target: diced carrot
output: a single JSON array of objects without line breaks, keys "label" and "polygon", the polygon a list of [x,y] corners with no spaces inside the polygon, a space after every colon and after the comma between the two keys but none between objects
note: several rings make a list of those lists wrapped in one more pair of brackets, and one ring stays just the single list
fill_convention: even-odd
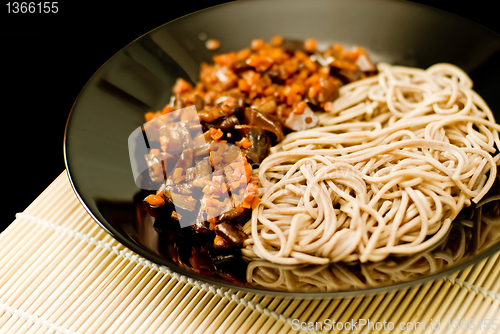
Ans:
[{"label": "diced carrot", "polygon": [[282,45],[283,41],[283,37],[279,35],[276,36],[275,36],[271,39],[271,43],[276,46],[278,46]]},{"label": "diced carrot", "polygon": [[244,202],[251,203],[254,197],[254,195],[252,194],[246,193],[244,198]]},{"label": "diced carrot", "polygon": [[261,76],[261,74],[252,70],[247,70],[249,71],[245,71],[242,75],[242,78],[246,80],[249,85],[251,86],[257,83]]},{"label": "diced carrot", "polygon": [[242,176],[244,175],[247,176],[246,171],[245,165],[243,164],[241,164],[239,168],[239,171]]},{"label": "diced carrot", "polygon": [[317,43],[316,39],[310,38],[309,38],[305,40],[304,45],[304,49],[309,52],[313,52],[315,51],[317,47]]},{"label": "diced carrot", "polygon": [[228,185],[228,189],[231,193],[232,192],[239,187],[240,183],[239,180],[235,180],[237,181],[230,182]]},{"label": "diced carrot", "polygon": [[261,39],[255,39],[251,41],[251,49],[253,50],[257,50],[261,49],[264,45],[265,44],[263,40]]},{"label": "diced carrot", "polygon": [[243,137],[240,141],[236,141],[236,144],[241,148],[247,149],[248,147],[252,146],[252,143],[247,139],[249,138]]},{"label": "diced carrot", "polygon": [[285,61],[283,64],[284,69],[288,74],[292,74],[293,73],[297,70],[298,67],[298,63],[296,59],[292,59]]},{"label": "diced carrot", "polygon": [[330,75],[330,67],[328,66],[325,66],[321,67],[318,71],[319,75],[322,77],[326,77]]},{"label": "diced carrot", "polygon": [[150,194],[143,200],[145,201],[152,206],[155,207],[163,206],[165,204],[165,200],[160,196],[158,195]]},{"label": "diced carrot", "polygon": [[227,241],[222,237],[218,235],[216,235],[216,237],[214,239],[214,245],[220,247],[228,247],[229,245]]},{"label": "diced carrot", "polygon": [[248,183],[246,188],[245,195],[244,197],[245,201],[251,201],[253,197],[257,195],[258,191],[258,188],[257,184],[253,183]]},{"label": "diced carrot", "polygon": [[213,173],[216,175],[213,175],[212,180],[213,182],[217,184],[221,184],[223,181],[223,175],[222,175],[218,173]]},{"label": "diced carrot", "polygon": [[316,72],[317,70],[317,66],[315,62],[314,62],[309,58],[308,58],[304,60],[304,64],[308,70],[310,70],[312,72]]},{"label": "diced carrot", "polygon": [[255,54],[251,54],[246,61],[246,64],[253,67],[257,67],[258,66],[260,61],[260,57],[257,55]]},{"label": "diced carrot", "polygon": [[294,91],[298,94],[304,95],[306,88],[301,82],[297,81],[293,83],[292,82],[292,87]]},{"label": "diced carrot", "polygon": [[241,60],[247,59],[250,56],[251,52],[251,50],[247,48],[241,50],[237,53],[237,57],[240,61]]},{"label": "diced carrot", "polygon": [[290,95],[294,94],[293,88],[290,86],[286,86],[283,93],[284,93],[285,97],[292,96]]},{"label": "diced carrot", "polygon": [[175,109],[174,108],[168,105],[167,105],[162,109],[161,114],[163,115],[171,112]]},{"label": "diced carrot", "polygon": [[209,157],[211,164],[212,169],[214,166],[213,155],[211,151],[209,153]]},{"label": "diced carrot", "polygon": [[334,43],[332,46],[332,48],[334,51],[335,52],[341,54],[344,52],[344,49],[342,45],[338,43]]},{"label": "diced carrot", "polygon": [[229,68],[233,68],[237,61],[238,61],[238,57],[236,52],[230,52],[228,53],[222,54],[214,56],[213,59],[214,62],[219,65],[228,67]]},{"label": "diced carrot", "polygon": [[246,63],[250,66],[254,67],[257,71],[261,72],[265,71],[272,65],[274,60],[270,57],[264,57],[255,55],[252,55],[247,59]]},{"label": "diced carrot", "polygon": [[270,50],[269,55],[276,63],[281,63],[285,60],[289,58],[288,54],[282,49],[280,48],[274,48]]},{"label": "diced carrot", "polygon": [[174,94],[178,95],[183,93],[191,89],[192,89],[192,85],[188,82],[185,80],[181,78],[178,78],[173,88],[173,90]]},{"label": "diced carrot", "polygon": [[[202,191],[206,194],[209,195],[215,193],[219,191],[219,187],[215,186],[216,185],[212,182],[208,182],[205,186]],[[207,204],[206,202],[205,205]]]},{"label": "diced carrot", "polygon": [[257,207],[261,200],[259,199],[261,198],[255,197],[254,197],[252,201],[252,206],[251,204],[252,209],[255,209]]},{"label": "diced carrot", "polygon": [[263,90],[263,87],[261,85],[257,85],[255,88],[255,92],[259,94],[259,95],[262,94]]},{"label": "diced carrot", "polygon": [[243,79],[239,79],[238,82],[238,86],[239,90],[243,91],[244,92],[248,92],[250,90],[250,86],[247,81]]},{"label": "diced carrot", "polygon": [[275,85],[271,85],[269,86],[265,89],[263,93],[264,93],[265,96],[269,96],[273,95],[276,91],[276,87]]},{"label": "diced carrot", "polygon": [[240,166],[245,162],[246,162],[246,159],[242,152],[240,151],[233,159],[230,165],[232,169],[238,168]]},{"label": "diced carrot", "polygon": [[299,80],[303,80],[307,79],[308,75],[309,77],[310,71],[306,68],[302,68],[299,73],[297,77],[296,78],[297,82]]},{"label": "diced carrot", "polygon": [[247,192],[253,194],[253,195],[257,195],[258,191],[258,187],[257,184],[253,183],[249,183],[247,186]]},{"label": "diced carrot", "polygon": [[152,120],[155,116],[155,113],[150,111],[151,112],[147,112],[145,115],[145,121],[148,122]]},{"label": "diced carrot", "polygon": [[250,177],[252,173],[253,170],[251,165],[248,163],[246,163],[245,166],[245,175],[246,173],[247,177]]},{"label": "diced carrot", "polygon": [[221,208],[225,206],[227,204],[226,201],[229,198],[226,198],[226,200],[222,202],[217,200],[218,199],[212,198],[208,198],[206,204],[208,207],[213,208]]},{"label": "diced carrot", "polygon": [[160,149],[154,148],[153,150],[152,148],[149,152],[150,154],[155,155],[155,156],[160,155]]},{"label": "diced carrot", "polygon": [[319,75],[317,74],[313,74],[305,80],[304,84],[307,86],[311,86],[319,82]]},{"label": "diced carrot", "polygon": [[253,175],[249,178],[251,179],[247,182],[250,184],[251,183],[257,185],[259,184],[259,179],[258,175]]},{"label": "diced carrot", "polygon": [[365,51],[360,47],[356,47],[356,46],[352,48],[351,51],[346,54],[346,58],[350,60],[351,61],[356,61],[356,59]]},{"label": "diced carrot", "polygon": [[217,218],[215,217],[211,218],[206,220],[209,222],[209,229],[211,230],[215,230],[216,222],[217,222]]},{"label": "diced carrot", "polygon": [[238,168],[234,169],[232,174],[231,175],[231,176],[233,180],[236,179],[241,179],[243,175],[241,172],[242,171]]},{"label": "diced carrot", "polygon": [[232,109],[233,108],[234,108],[236,104],[236,100],[234,97],[230,97],[228,98],[222,102],[222,111],[226,112],[224,113],[230,113]]},{"label": "diced carrot", "polygon": [[317,96],[321,90],[322,88],[320,84],[318,83],[316,84],[315,84],[309,88],[308,93],[309,97],[313,98]]},{"label": "diced carrot", "polygon": [[212,138],[214,141],[218,141],[223,135],[223,132],[219,129],[211,128],[210,130],[210,134]]},{"label": "diced carrot", "polygon": [[296,114],[303,114],[306,107],[307,107],[307,103],[303,101],[302,101],[297,104],[298,105],[294,108],[293,112]]}]

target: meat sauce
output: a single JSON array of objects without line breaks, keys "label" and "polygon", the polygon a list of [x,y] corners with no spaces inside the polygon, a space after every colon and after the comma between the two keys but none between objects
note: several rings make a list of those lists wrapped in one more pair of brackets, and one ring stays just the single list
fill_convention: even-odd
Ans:
[{"label": "meat sauce", "polygon": [[[376,74],[376,68],[365,50],[358,46],[348,50],[339,44],[333,44],[320,51],[316,40],[295,41],[276,36],[268,44],[261,39],[252,40],[250,46],[239,51],[214,55],[212,64],[201,63],[199,81],[193,84],[180,77],[173,86],[171,102],[162,109],[145,113],[146,127],[157,127],[157,148],[152,148],[145,157],[151,180],[163,182],[156,193],[148,195],[143,202],[145,209],[156,218],[155,227],[159,232],[179,225],[180,220],[187,221],[193,232],[202,234],[205,240],[212,240],[210,247],[220,249],[239,248],[247,236],[239,229],[250,217],[252,209],[258,205],[257,186],[258,179],[251,173],[268,154],[271,147],[281,141],[287,133],[307,129],[318,125],[317,112],[328,112],[342,85]],[[160,123],[149,122],[161,117],[166,120]],[[192,260],[192,266],[199,262]]]}]

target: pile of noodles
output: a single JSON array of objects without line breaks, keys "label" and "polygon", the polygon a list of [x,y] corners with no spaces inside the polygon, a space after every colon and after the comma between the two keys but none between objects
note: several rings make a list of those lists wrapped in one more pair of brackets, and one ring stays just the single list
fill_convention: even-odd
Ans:
[{"label": "pile of noodles", "polygon": [[251,261],[247,268],[247,281],[266,288],[287,291],[333,291],[349,289],[363,289],[395,283],[408,281],[441,271],[473,254],[477,254],[489,248],[500,240],[500,197],[497,189],[496,194],[489,194],[480,201],[472,210],[462,211],[455,219],[448,235],[436,244],[422,252],[409,256],[389,259],[374,263],[332,263],[320,265],[281,265],[262,260]]},{"label": "pile of noodles", "polygon": [[248,257],[265,259],[276,264],[323,263],[343,261],[380,261],[392,254],[415,254],[437,243],[449,231],[452,221],[463,208],[479,201],[490,189],[496,177],[500,126],[496,124],[492,112],[484,101],[472,88],[472,82],[465,72],[451,64],[437,64],[425,70],[414,68],[379,64],[379,75],[343,86],[329,113],[321,115],[318,127],[288,135],[261,164],[259,171],[261,202],[252,214],[252,218],[243,228],[250,237],[244,244],[243,254]]}]

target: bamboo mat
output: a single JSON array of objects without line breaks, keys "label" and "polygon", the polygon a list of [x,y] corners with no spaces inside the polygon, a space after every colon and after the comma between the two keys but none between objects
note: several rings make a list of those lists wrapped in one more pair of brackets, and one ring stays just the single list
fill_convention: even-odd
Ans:
[{"label": "bamboo mat", "polygon": [[[294,332],[371,333],[455,333],[500,332],[500,320],[500,259],[498,253],[473,266],[439,280],[399,291],[357,298],[310,300],[275,298],[218,288],[190,279],[143,259],[114,240],[94,222],[79,203],[70,186],[64,171],[0,236],[0,333],[285,333]],[[490,330],[485,331],[486,323],[490,324]]]}]

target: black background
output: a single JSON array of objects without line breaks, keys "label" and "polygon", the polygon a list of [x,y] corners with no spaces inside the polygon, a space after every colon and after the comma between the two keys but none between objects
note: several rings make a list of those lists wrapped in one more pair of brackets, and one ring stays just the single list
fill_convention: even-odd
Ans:
[{"label": "black background", "polygon": [[[5,182],[0,186],[4,194],[1,206],[0,231],[15,219],[15,213],[22,211],[65,169],[63,155],[63,138],[67,117],[78,94],[88,80],[106,61],[127,44],[151,30],[171,20],[198,10],[216,5],[225,1],[204,1],[200,3],[191,2],[169,1],[108,2],[104,5],[87,1],[71,1],[57,2],[58,14],[8,14],[7,1],[2,0],[0,8],[0,79],[3,84],[0,90],[0,102],[2,117],[2,177]],[[495,1],[413,1],[442,9],[469,19],[500,33],[500,25]]]}]

